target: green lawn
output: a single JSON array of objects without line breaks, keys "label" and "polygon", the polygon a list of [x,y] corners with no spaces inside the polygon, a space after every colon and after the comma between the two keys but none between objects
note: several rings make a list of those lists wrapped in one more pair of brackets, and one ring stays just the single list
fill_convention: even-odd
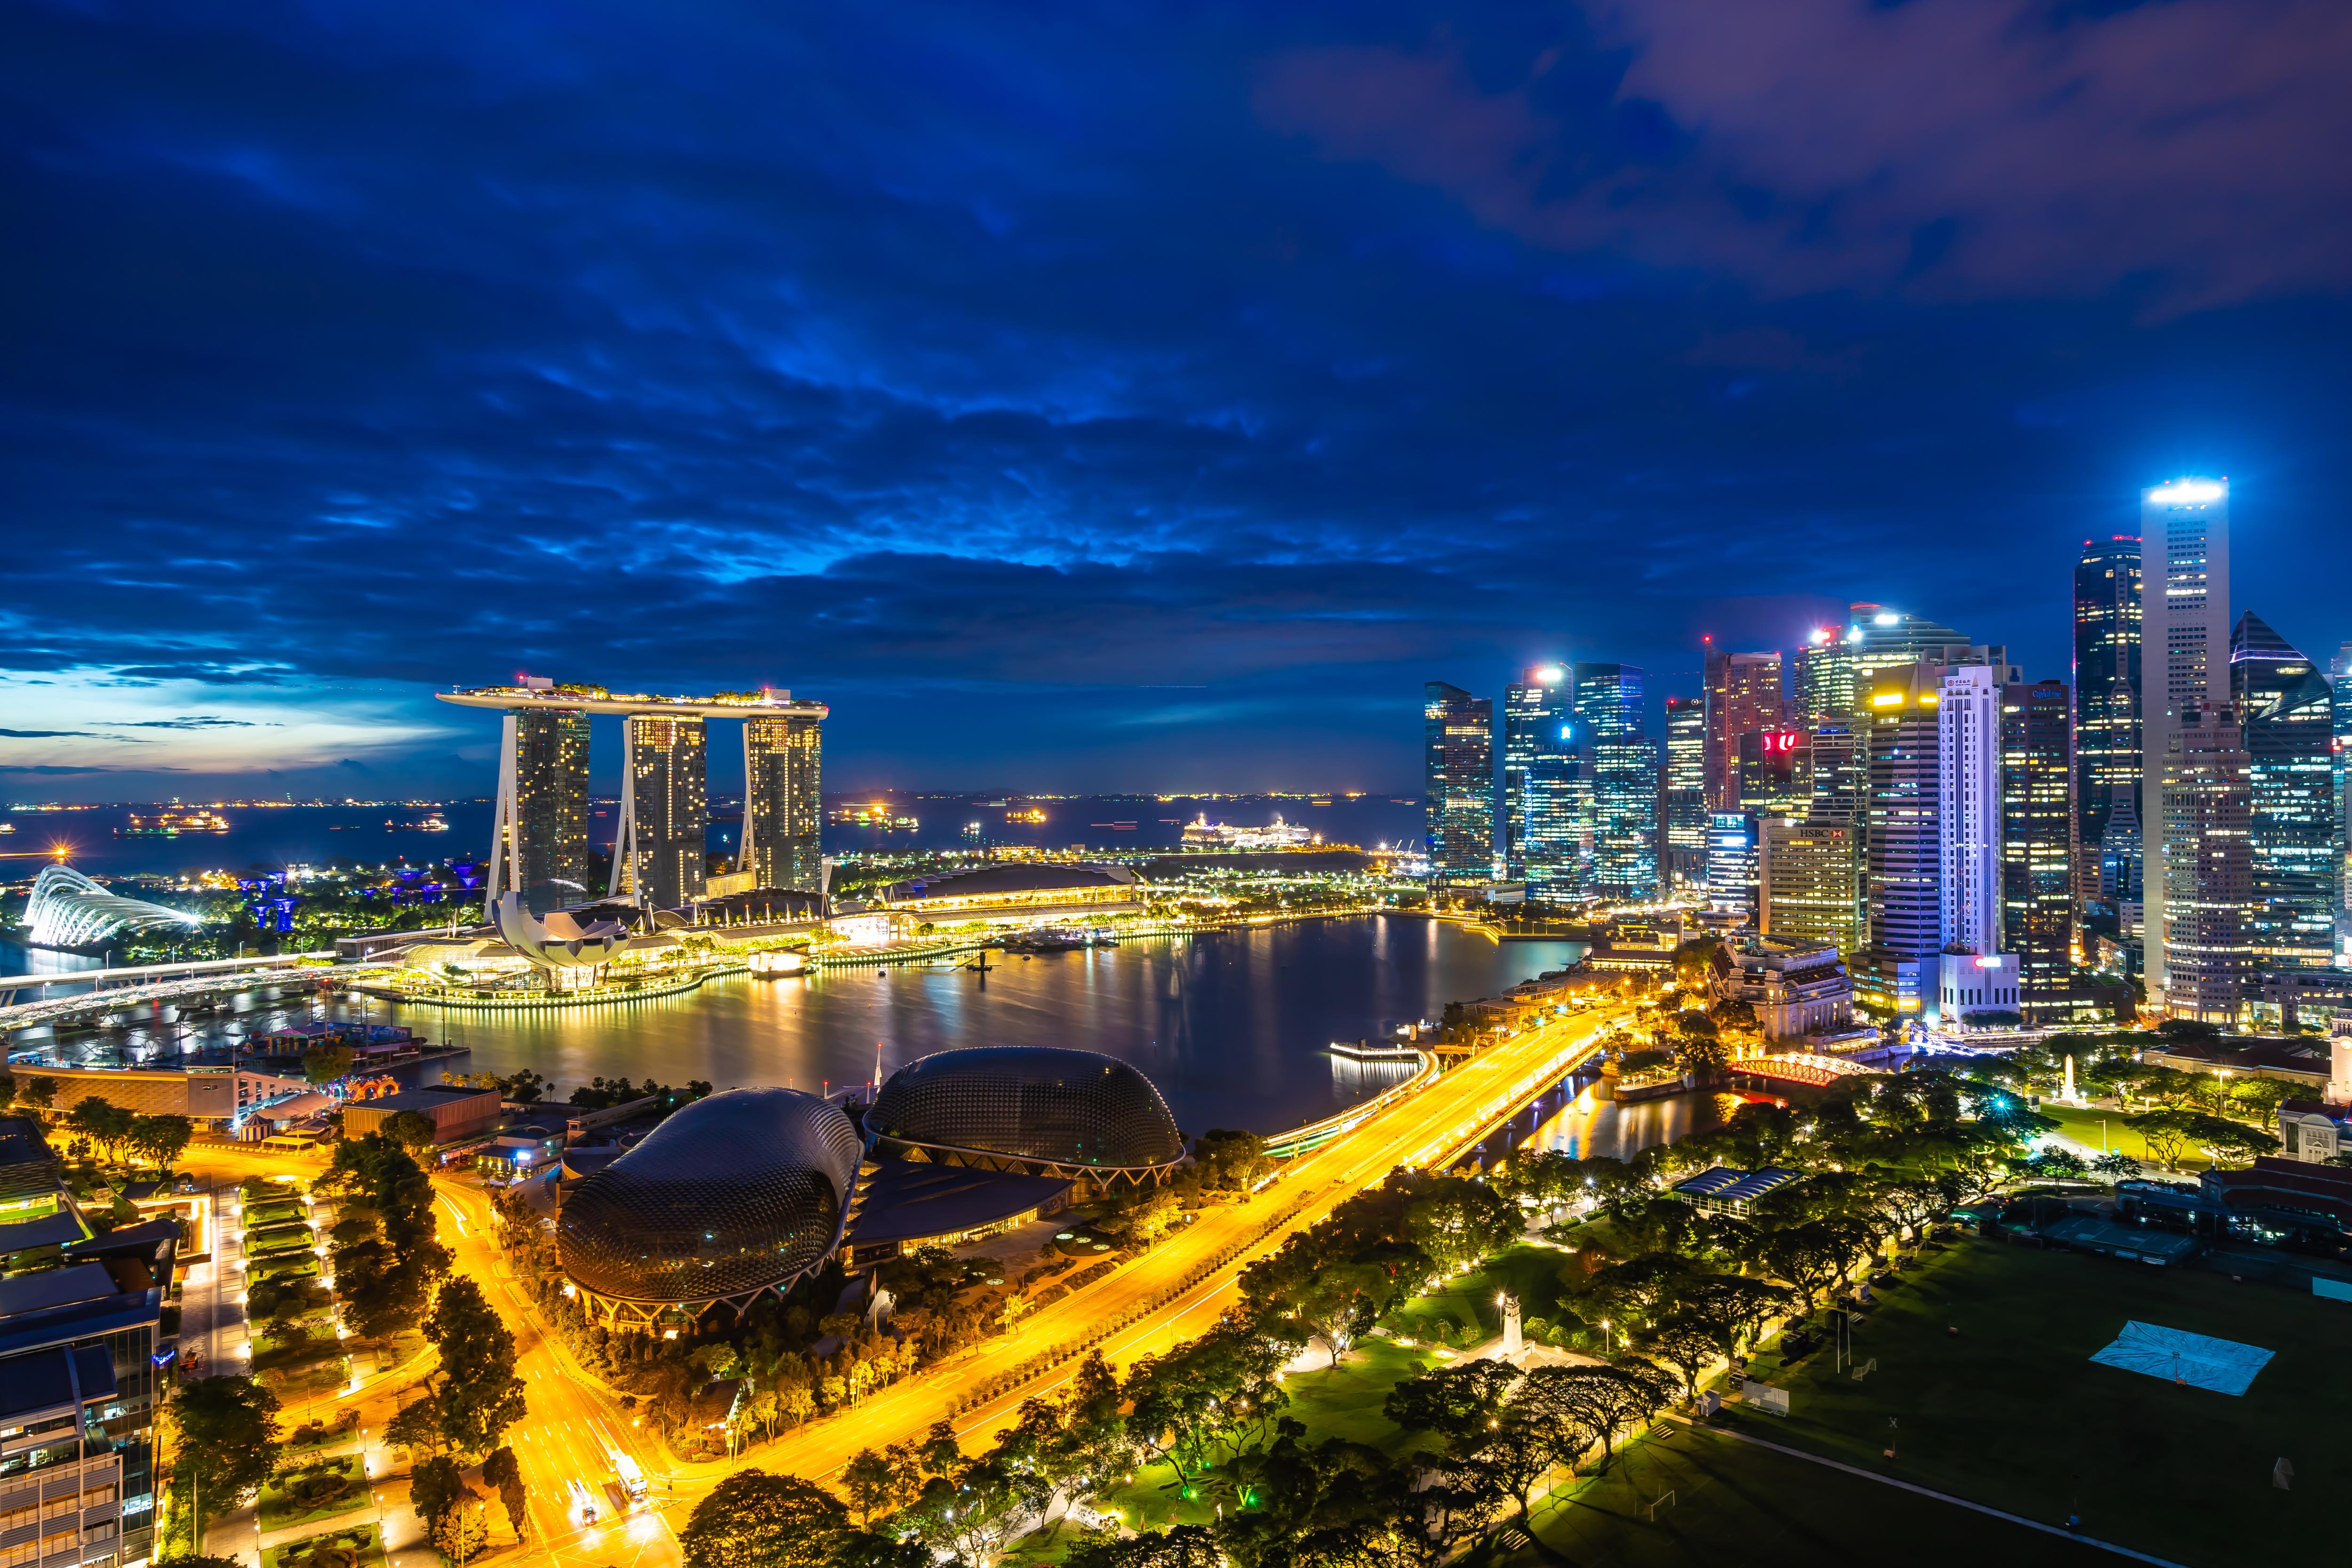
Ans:
[{"label": "green lawn", "polygon": [[[1543,1543],[1580,1568],[1811,1568],[1836,1563],[1989,1563],[2002,1568],[2084,1568],[2118,1560],[2092,1548],[1703,1431],[1677,1426],[1665,1436],[1625,1445],[1606,1470],[1538,1505],[1535,1519]],[[1496,1545],[1464,1558],[1470,1568],[1529,1568],[1558,1562],[1524,1544],[1514,1550]]]},{"label": "green lawn", "polygon": [[[2352,1481],[2352,1464],[2332,1415],[2352,1393],[2352,1371],[2336,1349],[2352,1331],[2352,1306],[2202,1272],[1974,1241],[1907,1280],[1856,1332],[1856,1354],[1879,1365],[1864,1382],[1837,1373],[1824,1352],[1769,1378],[1791,1389],[1790,1417],[1738,1415],[1740,1430],[2053,1523],[2079,1511],[2086,1533],[2194,1565],[2241,1563],[2259,1556],[2314,1560],[2335,1552],[2341,1521],[2334,1501]],[[2134,1320],[2261,1346],[2277,1352],[2242,1398],[2095,1364],[2087,1359]],[[2291,1492],[2272,1488],[2273,1463],[2284,1456],[2296,1468]],[[1897,1422],[1898,1460],[1881,1458],[1890,1415]]]},{"label": "green lawn", "polygon": [[271,1530],[330,1519],[368,1504],[369,1488],[358,1455],[316,1460],[263,1487],[258,1500],[261,1527]]},{"label": "green lawn", "polygon": [[2137,1135],[2125,1125],[2125,1113],[2111,1109],[2070,1107],[2045,1100],[2038,1109],[2040,1114],[2059,1121],[2063,1134],[2095,1152],[2104,1149],[2124,1152],[2141,1162],[2147,1175],[2158,1177],[2175,1176],[2191,1177],[2206,1169],[2210,1162],[2193,1150],[2183,1152],[2179,1172],[2168,1172]]},{"label": "green lawn", "polygon": [[370,1524],[313,1536],[263,1552],[263,1568],[383,1568],[384,1560],[378,1531]]}]

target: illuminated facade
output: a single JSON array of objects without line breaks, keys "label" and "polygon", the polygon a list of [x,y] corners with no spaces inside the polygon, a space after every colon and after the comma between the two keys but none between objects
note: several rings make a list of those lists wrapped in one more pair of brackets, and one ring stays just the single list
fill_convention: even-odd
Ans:
[{"label": "illuminated facade", "polygon": [[821,850],[821,726],[815,718],[804,715],[751,718],[743,724],[746,781],[743,834],[738,868],[751,874],[752,887],[819,893],[824,889]]},{"label": "illuminated facade", "polygon": [[[1856,709],[1888,672],[1918,663],[1961,664],[1969,662],[1969,638],[1962,633],[1906,612],[1895,611],[1874,604],[1856,603],[1850,606],[1852,618],[1848,634]],[[1996,647],[1987,650],[1997,663],[2005,650]]]},{"label": "illuminated facade", "polygon": [[2231,637],[2230,669],[2233,705],[2242,718],[2250,769],[2252,899],[2250,936],[2255,967],[2262,970],[2331,968],[2339,861],[2334,806],[2334,700],[2328,683],[2312,662],[2250,611],[2241,616]]},{"label": "illuminated facade", "polygon": [[1710,909],[1719,913],[1737,915],[1744,925],[1753,926],[1759,919],[1759,898],[1760,825],[1752,814],[1735,810],[1711,812],[1707,835],[1707,897]]},{"label": "illuminated facade", "polygon": [[92,947],[122,935],[184,934],[203,926],[202,919],[185,911],[112,893],[86,875],[65,865],[47,865],[37,874],[23,916],[32,945],[57,948]]},{"label": "illuminated facade", "polygon": [[1703,700],[1671,695],[1664,700],[1664,804],[1666,881],[1671,891],[1704,890],[1706,877],[1707,816],[1706,791],[1706,708]]},{"label": "illuminated facade", "polygon": [[2190,702],[2168,732],[2165,765],[2157,797],[2162,802],[2163,844],[2159,859],[2165,875],[2165,1010],[2169,1016],[2227,1025],[2236,1023],[2255,972],[2250,927],[2255,910],[2250,825],[2252,763],[2234,711],[2226,705],[2204,710]]},{"label": "illuminated facade", "polygon": [[2229,704],[2229,492],[2226,479],[2183,479],[2146,490],[2142,502],[2142,664],[2143,974],[2151,1004],[2165,995],[2168,876],[2163,858],[2169,810],[2147,809],[2149,802],[2162,799],[2165,771],[2175,759],[2174,735],[2189,708],[2219,709]]},{"label": "illuminated facade", "polygon": [[1527,668],[1520,681],[1506,689],[1504,728],[1505,858],[1507,876],[1530,883],[1530,889],[1574,894],[1580,880],[1581,844],[1578,832],[1580,773],[1569,671],[1561,665],[1549,665]]},{"label": "illuminated facade", "polygon": [[2352,641],[2341,645],[2333,668],[2334,784],[2335,793],[2334,829],[2336,858],[2335,879],[2336,918],[2336,944],[2340,962],[2352,962]]},{"label": "illuminated facade", "polygon": [[705,895],[708,868],[707,733],[700,717],[635,714],[625,721],[625,764],[621,837],[616,839],[613,889],[654,908],[678,908]]},{"label": "illuminated facade", "polygon": [[2018,956],[2022,1010],[2028,1022],[2057,1021],[2072,1016],[2074,923],[2075,905],[2073,780],[2069,752],[2070,692],[2062,681],[2004,684],[2000,698],[2000,860],[2003,949]]},{"label": "illuminated facade", "polygon": [[1492,874],[1494,858],[1495,800],[1492,702],[1446,683],[1431,681],[1424,688],[1424,805],[1428,858],[1433,869],[1443,875],[1483,878]]},{"label": "illuminated facade", "polygon": [[1739,738],[1737,806],[1762,816],[1801,816],[1809,810],[1811,794],[1811,731],[1777,730],[1749,733]]},{"label": "illuminated facade", "polygon": [[1630,665],[1579,662],[1574,668],[1574,713],[1582,734],[1580,744],[1590,760],[1592,835],[1586,890],[1613,902],[1646,901],[1656,897],[1660,887],[1658,858],[1661,768],[1658,743],[1646,737],[1643,669]]},{"label": "illuminated facade", "polygon": [[588,789],[589,718],[584,712],[554,710],[512,714],[515,773],[514,825],[510,841],[520,889],[529,910],[537,914],[589,900]]},{"label": "illuminated facade", "polygon": [[1710,641],[1705,649],[1704,670],[1706,710],[1706,798],[1711,811],[1738,807],[1738,742],[1744,734],[1783,728],[1782,667],[1780,652],[1736,653],[1717,649]]},{"label": "illuminated facade", "polygon": [[2098,896],[2099,859],[2116,788],[2124,786],[2137,795],[2142,778],[2140,713],[2142,610],[2140,540],[2127,536],[2085,542],[2074,582],[2074,787],[2078,891],[2084,897]]},{"label": "illuminated facade", "polygon": [[1847,824],[1785,818],[1766,819],[1759,825],[1759,930],[1778,941],[1824,945],[1841,955],[1853,955],[1862,945],[1857,893],[1858,859],[1855,829]]},{"label": "illuminated facade", "polygon": [[1813,629],[1793,656],[1790,727],[1809,729],[1850,721],[1854,706],[1854,652],[1863,636],[1859,627],[1823,626]]}]

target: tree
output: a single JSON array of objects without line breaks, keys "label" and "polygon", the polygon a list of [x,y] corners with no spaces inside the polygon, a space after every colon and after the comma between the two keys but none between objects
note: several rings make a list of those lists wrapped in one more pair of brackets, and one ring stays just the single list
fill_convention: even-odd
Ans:
[{"label": "tree", "polygon": [[1194,1141],[1193,1154],[1203,1189],[1213,1191],[1245,1191],[1272,1163],[1264,1155],[1265,1139],[1258,1133],[1244,1131],[1213,1128]]},{"label": "tree", "polygon": [[501,1446],[489,1454],[483,1466],[483,1479],[497,1489],[518,1542],[524,1538],[527,1521],[528,1492],[518,1459],[511,1447]]},{"label": "tree", "polygon": [[2187,1133],[2211,1163],[2218,1166],[2246,1163],[2257,1155],[2275,1153],[2282,1145],[2279,1137],[2227,1118],[2196,1112]]},{"label": "tree", "polygon": [[2178,1171],[2180,1159],[2193,1142],[2200,1113],[2179,1109],[2163,1109],[2126,1117],[2124,1123],[2138,1135],[2152,1155],[2168,1170]]},{"label": "tree", "polygon": [[847,1513],[835,1498],[797,1477],[770,1474],[755,1467],[724,1477],[695,1508],[679,1539],[688,1568],[824,1568],[835,1537],[847,1526]]},{"label": "tree", "polygon": [[304,1054],[302,1064],[306,1080],[314,1085],[329,1085],[349,1076],[355,1058],[352,1047],[341,1045],[318,1046]]},{"label": "tree", "polygon": [[437,1143],[437,1130],[431,1118],[415,1110],[401,1110],[388,1117],[382,1125],[382,1133],[407,1150],[414,1152],[430,1149]]},{"label": "tree", "polygon": [[1407,1209],[1407,1226],[1411,1237],[1444,1272],[1465,1268],[1517,1240],[1526,1224],[1517,1206],[1485,1184],[1464,1178],[1440,1178],[1430,1183],[1413,1197]]},{"label": "tree", "polygon": [[58,1079],[41,1076],[29,1076],[20,1086],[17,1096],[26,1107],[45,1113],[53,1108],[58,1087]]},{"label": "tree", "polygon": [[177,1469],[190,1483],[194,1547],[203,1547],[205,1514],[229,1511],[261,1487],[274,1472],[279,1437],[275,1417],[279,1406],[278,1397],[251,1377],[215,1375],[183,1385],[170,1406],[179,1435]]},{"label": "tree", "polygon": [[2090,1162],[2090,1170],[2112,1182],[2139,1176],[2142,1167],[2139,1161],[2119,1151],[2101,1154]]},{"label": "tree", "polygon": [[1456,1363],[1405,1380],[1392,1387],[1383,1402],[1383,1413],[1398,1425],[1413,1430],[1433,1432],[1457,1443],[1485,1430],[1525,1373],[1505,1361],[1479,1361]]},{"label": "tree", "polygon": [[1808,1311],[1817,1292],[1836,1275],[1843,1260],[1839,1240],[1819,1222],[1810,1222],[1773,1233],[1766,1241],[1763,1258],[1768,1268],[1797,1288]]},{"label": "tree", "polygon": [[194,1126],[191,1117],[167,1113],[134,1117],[129,1126],[126,1141],[134,1151],[154,1163],[161,1175],[169,1176],[170,1167],[193,1138]]},{"label": "tree", "polygon": [[842,1472],[842,1489],[851,1510],[862,1526],[870,1526],[875,1519],[896,1510],[919,1495],[923,1479],[922,1467],[912,1444],[898,1444],[881,1451],[869,1447],[850,1458]]},{"label": "tree", "polygon": [[409,1450],[413,1461],[439,1456],[446,1443],[438,1403],[429,1392],[415,1402],[396,1412],[386,1423],[383,1434],[387,1444]]},{"label": "tree", "polygon": [[68,1131],[87,1137],[105,1149],[110,1160],[116,1157],[120,1146],[129,1132],[134,1114],[93,1095],[78,1102],[64,1120]]},{"label": "tree", "polygon": [[467,1494],[460,1469],[454,1458],[437,1456],[413,1464],[411,1475],[411,1504],[429,1535],[437,1535],[445,1520],[463,1506]]},{"label": "tree", "polygon": [[1076,1546],[1065,1559],[1066,1568],[1223,1568],[1225,1559],[1213,1531],[1202,1525],[1181,1525],[1166,1531],[1139,1534],[1132,1538],[1089,1541]]},{"label": "tree", "polygon": [[514,1339],[472,1279],[458,1276],[443,1284],[423,1330],[440,1354],[439,1382],[435,1390],[445,1435],[454,1446],[467,1452],[484,1452],[495,1447],[505,1428],[525,1414],[524,1385],[515,1374]]},{"label": "tree", "polygon": [[1641,1339],[1641,1352],[1678,1374],[1687,1396],[1696,1398],[1696,1377],[1722,1354],[1717,1339],[1695,1321],[1670,1320]]},{"label": "tree", "polygon": [[2255,1117],[2264,1130],[2273,1127],[2278,1111],[2284,1103],[2303,1092],[2294,1085],[2280,1079],[2264,1077],[2253,1077],[2238,1080],[2230,1092],[2229,1100],[2243,1111]]}]

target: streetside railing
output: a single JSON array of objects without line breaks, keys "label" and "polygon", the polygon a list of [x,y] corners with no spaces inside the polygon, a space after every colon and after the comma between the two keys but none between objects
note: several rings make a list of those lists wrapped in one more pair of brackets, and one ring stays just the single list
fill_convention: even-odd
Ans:
[{"label": "streetside railing", "polygon": [[1264,1153],[1275,1159],[1289,1159],[1347,1133],[1381,1110],[1436,1082],[1442,1072],[1438,1057],[1432,1051],[1415,1046],[1412,1054],[1420,1059],[1420,1068],[1412,1076],[1371,1100],[1319,1121],[1267,1137]]}]

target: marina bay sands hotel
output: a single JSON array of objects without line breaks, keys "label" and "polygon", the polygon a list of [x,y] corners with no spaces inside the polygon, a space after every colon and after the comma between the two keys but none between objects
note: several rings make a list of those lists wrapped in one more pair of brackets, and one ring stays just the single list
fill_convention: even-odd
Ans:
[{"label": "marina bay sands hotel", "polygon": [[[521,685],[436,692],[439,701],[503,713],[495,835],[486,882],[486,911],[504,890],[519,891],[534,913],[586,902],[591,898],[588,771],[590,720],[596,715],[618,715],[624,722],[625,761],[609,884],[611,894],[647,908],[675,909],[718,893],[772,889],[823,893],[820,850],[820,727],[829,709],[774,689],[693,699],[625,694],[528,677]],[[746,782],[743,828],[735,871],[714,879],[707,871],[707,722],[711,720],[741,720]]]}]

